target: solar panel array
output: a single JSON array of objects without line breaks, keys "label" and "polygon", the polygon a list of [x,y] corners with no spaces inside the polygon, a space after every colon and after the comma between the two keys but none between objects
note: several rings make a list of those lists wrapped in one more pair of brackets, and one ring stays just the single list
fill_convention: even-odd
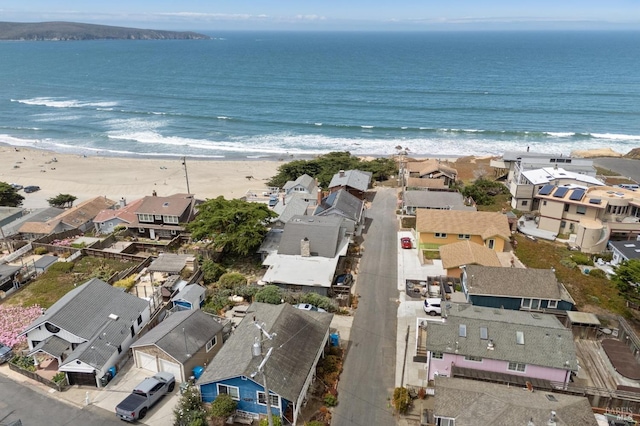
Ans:
[{"label": "solar panel array", "polygon": [[553,195],[553,197],[560,198],[564,197],[569,190],[569,188],[565,187],[558,187]]},{"label": "solar panel array", "polygon": [[593,198],[589,200],[589,203],[592,204],[601,204],[602,199],[597,199]]},{"label": "solar panel array", "polygon": [[583,189],[577,189],[573,191],[569,198],[571,200],[576,201],[580,201],[584,195],[585,194],[585,190]]},{"label": "solar panel array", "polygon": [[555,186],[553,185],[547,184],[541,188],[538,194],[541,195],[549,195]]}]

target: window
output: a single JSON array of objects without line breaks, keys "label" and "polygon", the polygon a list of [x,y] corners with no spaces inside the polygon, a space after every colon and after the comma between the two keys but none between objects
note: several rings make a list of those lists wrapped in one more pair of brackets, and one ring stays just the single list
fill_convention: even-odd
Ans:
[{"label": "window", "polygon": [[470,235],[468,234],[458,234],[458,239],[465,240],[470,240]]},{"label": "window", "polygon": [[137,319],[137,323],[139,326],[142,322],[142,317],[140,314]]},{"label": "window", "polygon": [[169,223],[178,224],[179,222],[179,220],[177,216],[166,216],[166,215],[162,217],[163,222],[165,223]]},{"label": "window", "polygon": [[524,298],[523,300],[522,298],[521,308],[525,309],[529,309],[536,310],[540,308],[540,299],[536,299]]},{"label": "window", "polygon": [[566,226],[566,221],[561,221],[560,224],[560,229],[564,229]]},{"label": "window", "polygon": [[487,247],[490,249],[494,249],[495,245],[495,240],[493,239],[489,239],[487,242]]},{"label": "window", "polygon": [[432,359],[443,359],[443,353],[441,352],[432,352]]},{"label": "window", "polygon": [[222,384],[217,384],[218,394],[225,394],[229,395],[232,399],[237,400],[239,400],[239,389],[238,387],[230,386]]},{"label": "window", "polygon": [[564,206],[564,212],[568,212],[570,207],[570,205],[565,203]]},{"label": "window", "polygon": [[483,358],[481,357],[470,355],[468,355],[464,358],[466,361],[481,362],[483,361]]},{"label": "window", "polygon": [[447,238],[447,234],[446,233],[442,233],[436,232],[435,234],[435,238]]},{"label": "window", "polygon": [[153,215],[147,214],[138,214],[138,220],[141,222],[153,222]]},{"label": "window", "polygon": [[459,327],[459,336],[462,337],[466,337],[466,325],[464,324],[460,324]]},{"label": "window", "polygon": [[576,210],[576,214],[585,215],[586,213],[586,206],[577,206]]},{"label": "window", "polygon": [[[271,393],[269,394],[270,398],[270,405],[273,407],[279,407],[279,396]],[[258,404],[262,405],[266,405],[265,393],[260,391],[257,392],[258,400]]]},{"label": "window", "polygon": [[524,206],[528,206],[528,200],[522,200],[521,205]]},{"label": "window", "polygon": [[519,363],[515,362],[509,362],[508,366],[508,370],[513,371],[521,372],[525,372],[526,364]]},{"label": "window", "polygon": [[543,200],[543,206],[546,206],[547,205],[547,201],[545,200]]},{"label": "window", "polygon": [[553,309],[557,309],[558,301],[556,300],[549,300],[548,303],[548,308]]},{"label": "window", "polygon": [[455,419],[451,418],[445,418],[437,417],[436,420],[436,426],[455,426]]},{"label": "window", "polygon": [[215,345],[216,347],[217,341],[217,336],[214,336],[214,337],[211,341],[207,342],[206,347],[206,352],[209,352]]},{"label": "window", "polygon": [[480,328],[480,336],[481,340],[487,340],[488,338],[488,331],[487,327],[483,327],[485,326],[481,327]]}]

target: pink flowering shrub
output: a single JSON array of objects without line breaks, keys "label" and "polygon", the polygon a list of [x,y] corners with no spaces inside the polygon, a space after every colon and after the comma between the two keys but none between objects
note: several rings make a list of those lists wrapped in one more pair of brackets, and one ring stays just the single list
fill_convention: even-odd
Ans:
[{"label": "pink flowering shrub", "polygon": [[16,306],[0,306],[0,342],[10,347],[12,347],[19,343],[25,342],[26,340],[24,336],[18,337],[25,327],[42,314],[42,307],[35,305],[27,308]]}]

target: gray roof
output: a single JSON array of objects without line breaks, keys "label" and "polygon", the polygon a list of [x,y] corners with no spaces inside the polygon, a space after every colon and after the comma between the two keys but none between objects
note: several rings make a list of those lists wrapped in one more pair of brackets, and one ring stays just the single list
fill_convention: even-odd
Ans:
[{"label": "gray roof", "polygon": [[289,181],[284,185],[283,189],[286,191],[298,185],[304,187],[308,192],[312,192],[317,185],[315,179],[307,174],[300,175],[295,181]]},{"label": "gray roof", "polygon": [[[21,207],[12,207],[0,206],[0,224],[6,221],[10,221],[12,217],[15,218],[15,217],[19,218],[19,216],[23,213],[25,209]],[[6,222],[9,223],[11,222]]]},{"label": "gray roof", "polygon": [[364,192],[368,189],[372,178],[372,173],[358,170],[348,170],[339,172],[333,175],[328,188],[341,187],[341,186],[350,187]]},{"label": "gray roof", "polygon": [[451,210],[457,207],[466,207],[463,200],[463,196],[459,192],[439,191],[408,190],[404,192],[404,205],[410,207],[430,208],[439,209],[447,209]]},{"label": "gray roof", "polygon": [[48,354],[58,358],[63,354],[71,347],[71,343],[64,340],[57,336],[50,336],[36,345],[33,350],[29,352],[29,356],[41,351]]},{"label": "gray roof", "polygon": [[2,230],[6,237],[12,236],[18,234],[20,229],[25,222],[46,222],[64,212],[66,210],[58,208],[49,207],[47,208],[33,210],[32,212],[21,217],[2,227]]},{"label": "gray roof", "polygon": [[[148,306],[148,302],[124,291],[96,278],[94,278],[78,286],[66,294],[24,329],[24,333],[47,322],[85,340],[90,340],[109,322],[125,323],[127,329],[133,322]],[[110,313],[116,315],[120,318],[116,321],[109,318]]]},{"label": "gray roof", "polygon": [[159,324],[130,346],[134,348],[151,345],[155,345],[180,363],[184,363],[222,331],[223,326],[210,315],[200,310],[186,310],[172,313]]},{"label": "gray roof", "polygon": [[316,207],[314,215],[319,216],[337,215],[353,221],[357,223],[360,222],[364,202],[344,189],[332,193],[322,199],[322,203]]},{"label": "gray roof", "polygon": [[[454,418],[456,426],[474,426],[483,425],[502,426],[527,425],[531,419],[535,425],[547,425],[553,410],[556,414],[556,426],[598,426],[588,399],[584,397],[539,391],[533,392],[526,391],[519,387],[509,387],[504,385],[457,378],[441,377],[435,377],[435,400],[434,415],[441,417]],[[546,397],[551,394],[552,398]]]},{"label": "gray roof", "polygon": [[257,369],[263,357],[252,357],[251,349],[256,337],[262,337],[259,330],[253,323],[254,318],[261,323],[267,332],[278,334],[274,339],[263,344],[265,354],[268,347],[274,347],[271,357],[264,368],[269,381],[269,389],[289,401],[296,401],[303,390],[306,379],[314,367],[316,358],[325,344],[333,314],[299,310],[288,304],[272,305],[255,302],[248,309],[248,313],[197,381],[199,385],[216,382],[240,376],[250,377]]},{"label": "gray roof", "polygon": [[311,252],[313,256],[319,256],[329,258],[335,257],[344,236],[344,230],[341,226],[343,219],[338,217],[294,216],[290,221],[286,223],[283,232],[278,250],[278,254],[292,255],[301,255],[301,241],[306,237],[310,242]]},{"label": "gray roof", "polygon": [[2,281],[7,278],[12,276],[21,269],[21,266],[16,266],[10,265],[0,264],[0,281]]},{"label": "gray roof", "polygon": [[300,215],[305,215],[305,214],[310,202],[302,197],[298,196],[299,192],[285,198],[285,201],[281,200],[278,203],[272,210],[279,215],[279,216],[272,221],[279,221],[283,223],[288,222],[293,216]]},{"label": "gray roof", "polygon": [[613,247],[621,253],[627,260],[634,259],[640,259],[640,241],[609,241],[609,245]]},{"label": "gray roof", "polygon": [[181,290],[171,299],[172,301],[179,300],[183,300],[189,302],[193,305],[199,306],[201,296],[205,294],[205,288],[197,284],[191,284],[186,286]]},{"label": "gray roof", "polygon": [[283,234],[283,229],[272,229],[267,232],[264,238],[262,243],[257,252],[265,254],[276,253],[280,244],[281,238]]},{"label": "gray roof", "polygon": [[59,257],[55,256],[46,255],[41,257],[37,260],[34,263],[35,268],[40,268],[44,269],[48,267],[54,263],[58,261]]},{"label": "gray roof", "polygon": [[[490,359],[522,363],[568,370],[577,371],[577,363],[576,352],[571,331],[565,328],[555,316],[521,311],[487,308],[468,305],[450,304],[451,306],[444,322],[428,322],[426,346],[429,351],[480,357]],[[516,332],[523,332],[524,344],[516,344]],[[487,327],[488,339],[481,339],[480,327]],[[466,337],[461,337],[459,331],[460,325],[466,325]],[[489,339],[494,343],[494,349],[488,349]]]},{"label": "gray roof", "polygon": [[194,259],[194,255],[166,253],[160,253],[157,259],[152,262],[147,269],[151,272],[159,272],[179,274],[186,265],[187,261]]},{"label": "gray roof", "polygon": [[554,271],[550,269],[509,268],[473,265],[466,265],[467,284],[470,288],[469,293],[473,295],[501,296],[558,300],[564,300],[574,303],[571,297],[557,280]]}]

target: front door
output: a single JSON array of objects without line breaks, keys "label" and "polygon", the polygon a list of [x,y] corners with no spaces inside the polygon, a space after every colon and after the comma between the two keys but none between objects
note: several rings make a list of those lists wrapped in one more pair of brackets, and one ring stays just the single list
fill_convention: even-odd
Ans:
[{"label": "front door", "polygon": [[155,239],[155,231],[154,229],[150,229],[149,231],[150,235],[150,239]]}]

